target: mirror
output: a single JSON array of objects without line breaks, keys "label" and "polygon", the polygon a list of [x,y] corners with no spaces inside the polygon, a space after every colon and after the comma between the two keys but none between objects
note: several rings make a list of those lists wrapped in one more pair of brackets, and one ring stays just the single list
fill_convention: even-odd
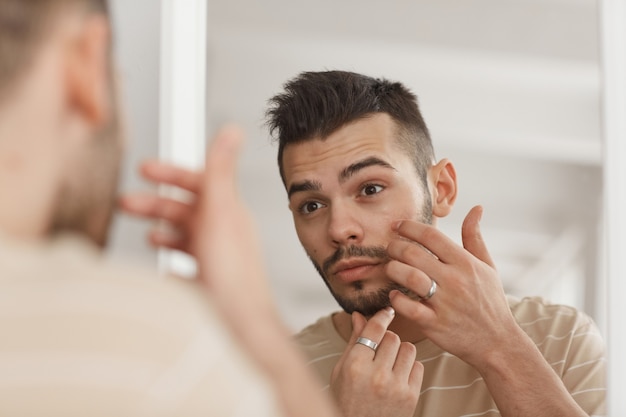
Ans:
[{"label": "mirror", "polygon": [[295,331],[337,307],[297,241],[275,160],[277,148],[270,140],[262,121],[267,99],[278,92],[285,81],[303,70],[345,69],[402,81],[416,93],[433,138],[437,158],[449,158],[455,163],[461,192],[452,214],[439,225],[450,236],[460,242],[460,225],[468,209],[477,204],[484,205],[483,231],[508,293],[519,295],[538,295],[583,309],[603,325],[601,292],[596,281],[601,275],[599,244],[602,213],[602,166],[598,5],[594,0],[561,1],[483,0],[469,3],[457,0],[378,3],[363,1],[301,3],[278,0],[266,4],[237,0],[228,2],[210,2],[208,22],[208,99],[209,131],[228,119],[243,123],[250,137],[242,169],[242,184],[263,235],[270,273],[281,309]]},{"label": "mirror", "polygon": [[[236,0],[229,2],[208,1],[208,131],[229,119],[243,123],[249,134],[241,181],[248,201],[258,218],[265,245],[269,270],[285,320],[296,330],[337,307],[307,259],[296,238],[275,163],[276,146],[272,145],[262,124],[266,100],[281,89],[282,83],[302,70],[343,68],[403,81],[417,93],[439,157],[452,158],[459,172],[460,196],[454,212],[440,224],[451,237],[458,239],[461,220],[470,205],[484,204],[483,231],[508,291],[520,294],[542,294],[554,300],[574,305],[592,315],[606,334],[605,298],[602,199],[619,208],[625,179],[613,176],[619,169],[621,132],[613,132],[613,146],[603,151],[616,162],[607,174],[614,182],[602,184],[601,101],[599,32],[604,35],[604,71],[623,69],[613,77],[612,99],[604,94],[604,108],[612,107],[618,121],[625,91],[623,87],[624,49],[624,0],[600,2],[593,0],[479,0],[467,4],[461,0],[386,2],[383,7],[369,1],[320,2],[303,4],[277,0],[262,5]],[[162,21],[169,18],[152,0],[112,1],[117,54],[127,114],[129,141],[122,189],[143,187],[135,171],[138,160],[159,155],[160,73]],[[157,256],[142,238],[149,225],[123,216],[116,220],[110,251],[113,256],[140,258],[156,264]],[[612,317],[621,317],[624,310],[618,298],[623,268],[619,253],[624,229],[617,214],[611,220],[608,245],[610,276]],[[611,387],[623,387],[626,371],[616,354],[611,357]],[[613,319],[610,329],[610,349],[623,352],[624,340]],[[619,399],[613,398],[611,410],[618,410]],[[614,40],[609,49],[606,44],[609,35]]]}]

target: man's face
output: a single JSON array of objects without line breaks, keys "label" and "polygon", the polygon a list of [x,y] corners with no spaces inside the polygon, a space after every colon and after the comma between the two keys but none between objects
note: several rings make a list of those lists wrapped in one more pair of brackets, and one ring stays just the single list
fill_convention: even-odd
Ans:
[{"label": "man's face", "polygon": [[432,215],[430,194],[422,187],[411,157],[398,145],[396,125],[388,115],[382,113],[348,124],[323,140],[317,138],[285,147],[283,158],[286,186],[289,196],[289,203],[298,236],[309,257],[342,308],[347,312],[358,311],[368,316],[389,304],[389,291],[395,288],[405,291],[386,277],[384,267],[387,262],[386,247],[396,234],[392,230],[392,224],[399,219],[409,219],[430,223]]}]

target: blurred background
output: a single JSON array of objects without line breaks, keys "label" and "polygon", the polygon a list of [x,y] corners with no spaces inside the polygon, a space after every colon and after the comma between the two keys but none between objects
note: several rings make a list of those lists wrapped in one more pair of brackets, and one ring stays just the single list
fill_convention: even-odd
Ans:
[{"label": "blurred background", "polygon": [[[571,304],[589,313],[604,328],[604,276],[602,250],[602,167],[600,47],[597,0],[455,0],[423,1],[321,0],[313,2],[279,0],[255,1],[208,1],[207,20],[207,126],[210,133],[226,122],[236,121],[246,129],[248,140],[241,166],[241,187],[258,222],[274,292],[286,322],[295,331],[338,308],[298,242],[276,166],[276,147],[263,124],[267,100],[282,89],[283,83],[301,71],[340,69],[401,81],[415,92],[431,132],[437,157],[451,159],[457,168],[460,195],[452,215],[440,221],[440,228],[459,242],[463,216],[476,204],[484,205],[483,232],[507,291],[516,295],[541,295],[556,302]],[[159,76],[161,13],[151,0],[115,1],[113,6],[117,35],[117,51],[127,108],[130,142],[122,188],[127,191],[146,187],[135,173],[138,160],[159,155]],[[157,254],[144,243],[148,223],[121,217],[115,225],[111,251],[114,256],[140,258],[156,264]]]}]

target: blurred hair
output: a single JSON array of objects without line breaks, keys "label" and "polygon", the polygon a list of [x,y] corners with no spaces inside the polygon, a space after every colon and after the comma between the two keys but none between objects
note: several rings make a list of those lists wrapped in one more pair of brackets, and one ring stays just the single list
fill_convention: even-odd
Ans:
[{"label": "blurred hair", "polygon": [[284,92],[269,99],[269,107],[266,113],[266,122],[271,135],[279,142],[278,163],[282,180],[285,181],[282,157],[286,146],[317,138],[324,140],[335,131],[350,123],[378,113],[385,113],[391,116],[396,125],[398,145],[412,157],[418,176],[426,188],[427,184],[427,173],[434,160],[434,153],[428,129],[419,110],[416,96],[401,83],[345,71],[325,71],[321,72],[303,72],[284,85]]},{"label": "blurred hair", "polygon": [[108,14],[108,0],[0,0],[0,99],[5,97],[8,89],[16,82],[18,78],[30,65],[41,42],[52,27],[57,16],[69,7],[81,8],[87,12]]}]

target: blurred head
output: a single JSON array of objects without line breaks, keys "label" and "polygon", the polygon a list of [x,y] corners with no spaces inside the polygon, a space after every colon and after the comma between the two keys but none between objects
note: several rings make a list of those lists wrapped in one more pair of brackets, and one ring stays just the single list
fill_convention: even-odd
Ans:
[{"label": "blurred head", "polygon": [[113,75],[111,31],[106,0],[0,0],[0,121],[5,129],[0,129],[0,167],[4,180],[0,182],[0,193],[13,203],[0,209],[0,227],[14,235],[33,238],[48,236],[63,232],[75,232],[85,235],[101,246],[105,244],[115,201],[123,140],[120,130]]},{"label": "blurred head", "polygon": [[391,227],[397,220],[406,219],[429,223],[448,214],[456,196],[456,176],[452,164],[446,160],[436,163],[428,130],[419,110],[416,96],[400,83],[344,71],[305,72],[285,84],[284,92],[273,97],[267,114],[270,131],[279,142],[278,161],[281,176],[289,197],[289,205],[300,242],[333,295],[346,312],[358,311],[369,316],[389,304],[388,294],[391,289],[407,290],[396,285],[386,276],[387,246],[396,236]]}]

